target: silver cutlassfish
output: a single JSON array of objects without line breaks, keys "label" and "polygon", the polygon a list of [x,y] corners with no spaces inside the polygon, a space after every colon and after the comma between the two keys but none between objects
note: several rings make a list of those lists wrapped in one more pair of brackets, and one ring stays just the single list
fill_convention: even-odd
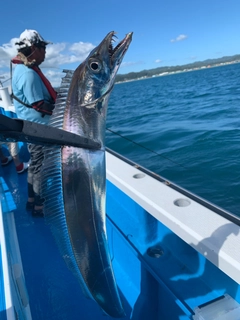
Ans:
[{"label": "silver cutlassfish", "polygon": [[61,252],[69,267],[78,278],[86,295],[94,299],[107,314],[113,317],[121,317],[125,315],[119,295],[110,259],[106,233],[105,216],[105,190],[106,178],[105,155],[105,127],[108,102],[110,93],[113,87],[116,75],[125,53],[131,43],[132,33],[128,34],[114,49],[113,42],[116,33],[110,32],[96,48],[91,52],[86,60],[73,72],[67,72],[65,78],[63,78],[55,109],[50,124],[61,129],[77,134],[100,143],[101,149],[97,150],[83,149],[73,147],[51,148],[46,148],[43,170],[43,195],[45,199],[45,206],[44,213],[47,221],[50,225]]}]

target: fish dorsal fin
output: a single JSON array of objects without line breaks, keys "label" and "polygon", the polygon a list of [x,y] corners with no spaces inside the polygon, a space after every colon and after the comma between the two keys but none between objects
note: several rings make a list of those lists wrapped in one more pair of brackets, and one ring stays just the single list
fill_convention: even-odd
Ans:
[{"label": "fish dorsal fin", "polygon": [[62,79],[61,85],[58,91],[58,93],[54,111],[53,114],[50,118],[49,125],[61,129],[63,128],[63,121],[66,104],[68,94],[72,79],[74,72],[75,71],[69,70],[64,70],[62,71],[66,74],[65,75]]}]

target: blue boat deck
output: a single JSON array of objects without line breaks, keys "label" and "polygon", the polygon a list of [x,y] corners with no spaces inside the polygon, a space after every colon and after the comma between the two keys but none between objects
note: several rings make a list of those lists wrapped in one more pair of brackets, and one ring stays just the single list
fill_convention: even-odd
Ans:
[{"label": "blue boat deck", "polygon": [[[199,305],[206,304],[220,298],[225,294],[229,295],[239,303],[240,299],[239,284],[218,268],[218,263],[212,263],[190,245],[184,241],[159,220],[155,218],[129,196],[108,180],[107,185],[107,228],[109,245],[114,271],[126,314],[124,319],[139,320],[164,320],[177,319],[182,320],[193,319],[194,311]],[[45,223],[44,218],[33,217],[24,209],[27,198],[27,173],[17,175],[13,162],[9,165],[0,169],[0,175],[12,195],[13,203],[10,199],[6,200],[11,208],[5,208],[5,218],[8,210],[14,212],[14,216],[31,312],[33,320],[73,320],[77,319],[90,320],[113,319],[102,312],[97,303],[84,297],[77,280],[69,270],[59,252],[49,228]],[[235,230],[237,235],[239,231],[238,225],[232,230],[227,222],[220,231],[222,242]],[[22,160],[26,161],[26,147],[22,144],[21,151]],[[199,249],[211,239],[206,239],[198,244]],[[6,315],[0,310],[0,320],[7,320]],[[219,251],[223,243],[217,242]],[[0,296],[0,306],[4,304]],[[2,281],[0,277],[0,290]]]},{"label": "blue boat deck", "polygon": [[[32,319],[37,320],[49,320],[102,319],[113,319],[103,313],[100,308],[93,300],[85,298],[82,293],[78,282],[69,270],[59,252],[49,228],[45,223],[44,218],[40,218],[32,217],[30,213],[25,210],[25,205],[27,198],[27,173],[17,174],[13,162],[4,168],[0,168],[0,174],[3,178],[11,193],[16,207],[14,214],[17,233],[21,255],[26,285],[28,293]],[[124,301],[125,311],[130,311],[126,301]],[[125,316],[129,319],[129,313]],[[0,319],[5,319],[1,315]]]}]

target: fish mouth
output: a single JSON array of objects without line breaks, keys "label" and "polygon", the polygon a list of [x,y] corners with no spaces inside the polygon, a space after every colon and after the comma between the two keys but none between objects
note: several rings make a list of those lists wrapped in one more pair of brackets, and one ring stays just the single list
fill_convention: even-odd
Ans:
[{"label": "fish mouth", "polygon": [[128,47],[129,46],[132,39],[132,32],[127,34],[124,39],[119,42],[114,49],[114,44],[118,38],[117,37],[116,32],[112,32],[108,35],[110,36],[110,41],[108,50],[110,59],[111,58],[118,54],[118,53],[123,51],[123,54],[127,51]]},{"label": "fish mouth", "polygon": [[111,66],[120,65],[121,62],[126,52],[127,51],[132,39],[133,32],[127,33],[124,39],[122,39],[114,48],[114,45],[117,40],[116,32],[112,31],[105,37],[104,41],[106,45],[108,52],[110,63]]}]

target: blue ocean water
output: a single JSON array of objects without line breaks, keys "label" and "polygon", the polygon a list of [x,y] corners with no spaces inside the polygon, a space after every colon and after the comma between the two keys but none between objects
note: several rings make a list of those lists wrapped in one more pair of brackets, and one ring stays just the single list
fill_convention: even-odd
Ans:
[{"label": "blue ocean water", "polygon": [[233,64],[224,66],[204,69],[124,83],[116,84],[110,97],[107,124],[107,128],[114,132],[106,131],[106,145],[121,154],[152,171],[207,200],[235,214],[240,216],[240,83],[240,64]]}]

